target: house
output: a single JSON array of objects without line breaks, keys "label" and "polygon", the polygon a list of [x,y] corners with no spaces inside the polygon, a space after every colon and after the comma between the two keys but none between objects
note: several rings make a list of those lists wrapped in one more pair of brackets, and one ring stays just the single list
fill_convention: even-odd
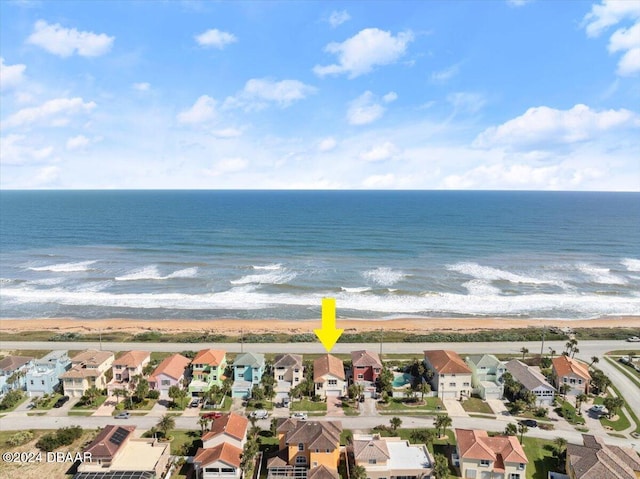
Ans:
[{"label": "house", "polygon": [[460,468],[460,477],[467,479],[481,479],[485,478],[500,479],[526,479],[526,468],[529,461],[522,447],[515,436],[497,436],[489,437],[485,430],[455,429],[456,449],[452,456],[452,463]]},{"label": "house", "polygon": [[425,444],[413,445],[407,441],[397,437],[387,437],[383,438],[378,435],[354,435],[351,449],[355,464],[365,468],[367,479],[421,479],[430,477],[432,470],[432,460]]},{"label": "house", "polygon": [[210,429],[202,436],[203,448],[211,448],[223,443],[228,443],[242,450],[246,441],[246,435],[249,421],[246,417],[233,413],[229,413],[213,421]]},{"label": "house", "polygon": [[168,398],[168,391],[171,386],[181,386],[185,381],[185,373],[189,364],[191,361],[187,358],[179,354],[174,354],[164,359],[149,376],[149,381],[150,389],[160,391],[161,397]]},{"label": "house", "polygon": [[347,391],[347,385],[345,375],[343,362],[338,358],[329,354],[325,354],[314,360],[314,374],[315,394],[323,398],[330,397],[336,397],[345,396]]},{"label": "house", "polygon": [[431,382],[432,390],[437,392],[438,396],[442,399],[460,399],[471,396],[472,388],[472,374],[471,370],[456,352],[445,350],[428,350],[424,352],[424,364],[427,369],[433,372]]},{"label": "house", "polygon": [[214,447],[208,448],[199,448],[196,453],[193,459],[193,463],[195,474],[195,479],[216,479],[220,478],[239,479],[242,477],[241,460],[243,450],[237,447],[227,443],[221,443]]},{"label": "house", "polygon": [[243,353],[236,357],[233,363],[234,377],[234,382],[231,389],[232,397],[241,398],[247,398],[251,396],[251,391],[255,385],[260,384],[265,367],[265,359],[263,354],[257,353]]},{"label": "house", "polygon": [[546,379],[540,372],[530,367],[515,358],[505,364],[507,370],[515,380],[519,382],[525,389],[534,393],[538,399],[536,401],[539,406],[545,405],[552,406],[556,390]]},{"label": "house", "polygon": [[18,356],[9,355],[0,360],[0,397],[11,390],[25,390],[25,378],[27,371],[33,368],[34,361],[34,357]]},{"label": "house", "polygon": [[502,376],[506,370],[504,364],[493,355],[486,354],[484,355],[473,355],[465,357],[465,362],[471,371],[472,375],[472,379],[473,393],[477,395],[484,400],[491,399],[501,399],[503,395],[503,389]]},{"label": "house", "polygon": [[637,479],[640,475],[640,459],[634,449],[607,445],[600,438],[590,435],[583,434],[583,445],[567,444],[566,455],[566,472],[571,479]]},{"label": "house", "polygon": [[25,377],[26,387],[28,392],[35,395],[50,394],[60,385],[60,376],[71,367],[71,361],[66,350],[56,350],[49,353],[42,358],[34,360],[34,366],[28,370]]},{"label": "house", "polygon": [[340,437],[342,430],[342,424],[338,421],[299,421],[295,419],[280,420],[276,429],[279,442],[279,450],[277,454],[267,460],[268,479],[273,479],[287,477],[294,477],[302,479],[338,479],[338,466],[340,459]]},{"label": "house", "polygon": [[204,349],[199,351],[193,359],[191,363],[192,375],[192,379],[189,385],[189,391],[193,397],[202,395],[214,386],[222,387],[224,377],[224,373],[227,366],[226,352],[221,350]]},{"label": "house", "polygon": [[301,383],[304,379],[303,375],[304,371],[302,357],[301,355],[293,354],[282,354],[276,356],[273,368],[276,395],[275,402],[281,402],[287,399],[290,389]]},{"label": "house", "polygon": [[160,442],[152,438],[133,438],[136,426],[127,426],[109,425],[100,431],[93,441],[83,450],[83,460],[79,465],[73,479],[118,479],[122,478],[153,479],[162,477],[167,468],[170,457],[170,442]]},{"label": "house", "polygon": [[552,381],[559,392],[562,385],[568,386],[567,394],[576,395],[582,393],[588,393],[591,378],[587,365],[562,354],[552,359]]},{"label": "house", "polygon": [[150,362],[150,352],[134,350],[125,353],[114,361],[112,366],[113,378],[112,382],[109,383],[108,388],[110,390],[118,388],[128,387],[128,383],[136,376],[142,376],[144,367]]},{"label": "house", "polygon": [[352,380],[354,384],[358,384],[364,387],[363,393],[369,397],[374,397],[376,392],[376,383],[382,370],[382,363],[379,356],[376,352],[363,350],[360,350],[351,352],[352,368]]},{"label": "house", "polygon": [[114,356],[112,352],[107,351],[87,350],[77,355],[71,359],[71,368],[60,376],[63,384],[63,389],[65,394],[71,397],[82,397],[88,388],[95,387],[101,390],[106,388],[107,383],[106,372],[111,369],[114,360]]}]

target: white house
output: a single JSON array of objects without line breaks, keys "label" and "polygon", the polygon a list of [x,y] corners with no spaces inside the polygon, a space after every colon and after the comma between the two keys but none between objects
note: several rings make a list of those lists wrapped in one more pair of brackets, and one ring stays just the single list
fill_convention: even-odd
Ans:
[{"label": "white house", "polygon": [[531,368],[517,359],[513,359],[506,363],[505,367],[515,380],[522,384],[525,389],[534,393],[538,399],[536,401],[539,406],[543,405],[550,406],[553,402],[556,390],[539,371]]},{"label": "white house", "polygon": [[438,396],[442,399],[460,399],[471,396],[472,390],[472,374],[471,370],[456,352],[444,350],[428,350],[424,352],[424,364],[427,369],[433,371],[433,377],[431,381],[432,390],[436,391]]},{"label": "white house", "polygon": [[338,397],[346,395],[347,391],[347,385],[343,362],[338,358],[329,354],[325,354],[314,360],[314,371],[315,394],[323,398],[330,397]]}]

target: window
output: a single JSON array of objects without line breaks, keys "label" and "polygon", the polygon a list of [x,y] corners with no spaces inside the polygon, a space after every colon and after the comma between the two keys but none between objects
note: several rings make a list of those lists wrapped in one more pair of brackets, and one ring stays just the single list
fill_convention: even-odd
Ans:
[{"label": "window", "polygon": [[463,385],[465,387],[469,387],[470,385],[470,383],[468,382],[464,382]]},{"label": "window", "polygon": [[303,443],[299,443],[298,446],[298,451],[304,451],[304,445]]},{"label": "window", "polygon": [[375,459],[370,459],[368,460],[368,464],[376,464],[377,462],[378,461],[374,458]]},{"label": "window", "polygon": [[582,384],[582,380],[580,378],[578,381],[578,384]]},{"label": "window", "polygon": [[525,465],[524,463],[520,463],[518,467],[519,470],[523,470],[525,469]]},{"label": "window", "polygon": [[337,380],[335,379],[329,379],[328,381],[328,385],[330,386],[334,386],[337,385]]},{"label": "window", "polygon": [[449,387],[456,387],[456,383],[454,382],[450,382],[449,385]]},{"label": "window", "polygon": [[357,377],[357,379],[363,379],[363,374],[358,374]]},{"label": "window", "polygon": [[219,473],[219,468],[213,468],[207,467],[206,469],[205,467],[205,472],[210,473]]},{"label": "window", "polygon": [[33,385],[34,383],[34,381],[32,380],[30,380],[30,384]]},{"label": "window", "polygon": [[300,369],[299,371],[299,368],[295,368],[294,371],[294,373],[299,373]]},{"label": "window", "polygon": [[161,380],[161,385],[165,386],[169,386],[170,384],[170,380]]},{"label": "window", "polygon": [[235,469],[233,468],[221,468],[221,473],[226,474],[235,474]]},{"label": "window", "polygon": [[326,453],[330,453],[330,450],[328,449],[325,450]]},{"label": "window", "polygon": [[279,381],[284,381],[284,377],[283,375],[279,375],[278,378]]},{"label": "window", "polygon": [[307,460],[305,456],[296,456],[296,464],[306,464]]},{"label": "window", "polygon": [[520,474],[515,473],[511,473],[509,476],[509,479],[520,479]]},{"label": "window", "polygon": [[299,382],[299,378],[297,377],[295,377],[294,380],[294,382]]},{"label": "window", "polygon": [[490,465],[490,461],[488,460],[481,460],[480,463],[481,466],[488,467]]}]

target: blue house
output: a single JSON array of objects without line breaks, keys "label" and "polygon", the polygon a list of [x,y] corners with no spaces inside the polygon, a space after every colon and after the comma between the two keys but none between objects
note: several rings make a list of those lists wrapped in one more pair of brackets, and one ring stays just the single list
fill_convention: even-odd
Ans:
[{"label": "blue house", "polygon": [[26,388],[29,393],[34,395],[51,394],[60,383],[59,377],[71,367],[71,362],[67,351],[61,350],[51,352],[42,358],[35,360],[34,365],[26,374],[25,378],[26,382]]},{"label": "blue house", "polygon": [[245,353],[238,356],[233,363],[234,377],[234,382],[232,386],[232,397],[241,398],[247,398],[251,396],[251,391],[254,386],[260,383],[265,367],[265,359],[263,354],[257,353]]},{"label": "blue house", "polygon": [[0,360],[0,397],[12,390],[25,390],[25,375],[33,366],[33,357],[14,356],[10,355],[5,357]]}]

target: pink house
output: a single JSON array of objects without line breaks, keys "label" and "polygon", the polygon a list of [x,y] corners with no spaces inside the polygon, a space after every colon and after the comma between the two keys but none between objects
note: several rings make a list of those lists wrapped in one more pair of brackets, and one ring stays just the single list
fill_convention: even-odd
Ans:
[{"label": "pink house", "polygon": [[164,359],[157,367],[149,377],[149,384],[151,389],[160,391],[161,395],[166,396],[170,387],[175,385],[182,386],[186,369],[191,361],[187,358],[179,354],[175,354]]}]

